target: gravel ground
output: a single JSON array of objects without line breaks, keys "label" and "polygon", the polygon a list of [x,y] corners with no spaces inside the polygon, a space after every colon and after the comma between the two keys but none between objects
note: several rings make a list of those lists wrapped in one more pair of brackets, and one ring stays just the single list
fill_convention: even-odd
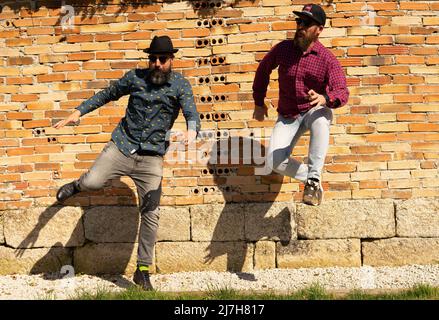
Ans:
[{"label": "gravel ground", "polygon": [[[213,290],[226,288],[239,290],[270,291],[285,293],[294,291],[317,283],[330,291],[348,291],[354,289],[403,289],[412,287],[418,284],[427,284],[439,287],[439,265],[412,265],[400,267],[369,267],[347,268],[338,267],[326,268],[276,269],[257,271],[251,273],[207,272],[186,272],[170,274],[154,274],[151,278],[152,282],[156,289],[164,292],[199,291]],[[103,288],[116,291],[132,286],[131,277],[114,275],[102,276],[78,275],[74,277],[59,278],[55,275],[16,275],[0,276],[0,300],[11,299],[15,300],[24,299],[69,299],[84,290],[91,293]]]}]

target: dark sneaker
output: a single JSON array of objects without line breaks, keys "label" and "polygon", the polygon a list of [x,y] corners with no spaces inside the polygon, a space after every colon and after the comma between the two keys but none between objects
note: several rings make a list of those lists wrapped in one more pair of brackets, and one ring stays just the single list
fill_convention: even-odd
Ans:
[{"label": "dark sneaker", "polygon": [[80,191],[77,186],[77,181],[73,181],[73,182],[63,185],[58,191],[56,195],[57,200],[60,202],[62,202],[71,197],[77,193],[81,192]]},{"label": "dark sneaker", "polygon": [[150,291],[154,289],[150,281],[150,276],[148,271],[141,271],[137,268],[134,274],[133,279],[134,283],[141,287],[144,290]]},{"label": "dark sneaker", "polygon": [[320,205],[323,199],[323,189],[320,181],[317,181],[312,179],[308,179],[305,185],[303,198],[303,202],[306,204],[315,206]]}]

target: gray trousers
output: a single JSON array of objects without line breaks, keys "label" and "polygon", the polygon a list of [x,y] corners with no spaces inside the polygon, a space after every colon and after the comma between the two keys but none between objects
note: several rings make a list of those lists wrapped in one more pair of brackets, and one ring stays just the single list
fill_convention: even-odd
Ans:
[{"label": "gray trousers", "polygon": [[81,191],[91,191],[101,189],[108,180],[123,176],[128,176],[132,178],[137,188],[141,218],[138,242],[138,263],[144,265],[152,265],[153,259],[153,252],[157,233],[159,218],[159,206],[161,194],[161,186],[163,171],[163,157],[159,156],[141,155],[133,154],[128,157],[121,153],[113,141],[109,141],[88,172],[82,175],[79,180],[78,186]]},{"label": "gray trousers", "polygon": [[[274,128],[270,140],[266,161],[269,169],[274,171],[280,174],[288,176],[304,182],[311,177],[320,180],[321,174],[329,144],[330,125],[333,117],[332,110],[323,105],[312,109],[295,119],[284,118],[280,114]],[[298,140],[308,129],[310,132],[310,138],[308,160],[307,164],[301,163],[290,157],[292,151]]]}]

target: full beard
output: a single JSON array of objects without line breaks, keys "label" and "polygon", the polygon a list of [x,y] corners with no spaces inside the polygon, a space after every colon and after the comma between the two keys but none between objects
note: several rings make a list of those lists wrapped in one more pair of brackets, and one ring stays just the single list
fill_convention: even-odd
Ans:
[{"label": "full beard", "polygon": [[152,69],[149,75],[150,82],[155,85],[160,86],[167,82],[169,80],[171,72],[171,69],[167,70],[169,71],[164,71],[157,69]]},{"label": "full beard", "polygon": [[296,31],[296,33],[294,39],[294,44],[301,49],[301,51],[305,52],[309,47],[312,42],[314,41],[314,37],[308,37],[305,35],[301,36],[300,37]]}]

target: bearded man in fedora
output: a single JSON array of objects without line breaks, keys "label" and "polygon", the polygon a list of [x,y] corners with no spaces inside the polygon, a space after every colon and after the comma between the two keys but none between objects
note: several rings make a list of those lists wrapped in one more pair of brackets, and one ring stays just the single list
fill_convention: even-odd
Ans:
[{"label": "bearded man in fedora", "polygon": [[149,268],[153,262],[153,254],[158,226],[163,168],[163,157],[169,145],[167,132],[172,128],[181,108],[187,124],[187,130],[184,141],[188,145],[195,140],[200,127],[199,115],[196,109],[191,84],[181,74],[171,70],[174,56],[178,49],[174,49],[171,39],[167,36],[155,36],[149,48],[144,50],[149,56],[149,69],[135,69],[128,72],[120,79],[84,102],[67,118],[56,123],[53,127],[59,129],[70,123],[78,122],[80,117],[104,105],[110,101],[115,101],[126,95],[130,95],[125,115],[114,130],[112,136],[91,168],[78,179],[62,186],[58,191],[56,197],[60,203],[80,192],[98,190],[102,188],[108,180],[123,176],[132,178],[137,188],[141,221],[138,242],[137,268],[132,281],[146,290],[153,290],[149,275]]}]

